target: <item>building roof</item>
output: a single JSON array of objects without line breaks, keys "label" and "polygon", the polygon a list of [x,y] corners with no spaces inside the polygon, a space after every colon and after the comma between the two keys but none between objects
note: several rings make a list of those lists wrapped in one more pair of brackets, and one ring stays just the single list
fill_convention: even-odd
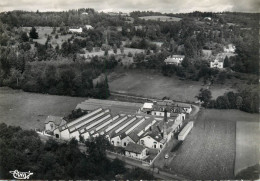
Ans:
[{"label": "building roof", "polygon": [[146,103],[148,102],[144,103],[143,108],[146,109],[152,109],[153,105],[153,103]]},{"label": "building roof", "polygon": [[92,29],[94,28],[90,25],[86,25],[84,26],[88,29]]},{"label": "building roof", "polygon": [[90,115],[90,113],[83,116],[81,117],[85,119],[82,119],[82,120],[75,123],[76,124],[68,125],[69,132],[74,132],[78,130],[80,130],[91,124],[96,121],[97,121],[110,114],[109,110],[102,110],[101,112],[97,112],[94,114],[88,117],[84,118],[84,116]]},{"label": "building roof", "polygon": [[49,124],[47,123],[52,122],[56,125],[59,126],[61,123],[63,119],[62,117],[49,115],[46,119],[45,122],[45,124]]},{"label": "building roof", "polygon": [[183,59],[186,57],[183,55],[172,55],[168,57],[163,61],[166,63],[179,63],[179,60],[177,59]]},{"label": "building roof", "polygon": [[140,138],[135,132],[133,132],[128,135],[134,142],[138,142]]},{"label": "building roof", "polygon": [[193,121],[188,122],[187,124],[182,130],[179,134],[179,136],[183,136],[187,131],[189,128],[193,126]]},{"label": "building roof", "polygon": [[125,151],[131,152],[139,154],[141,154],[144,149],[146,149],[144,146],[130,142],[129,142],[127,146],[125,147]]},{"label": "building roof", "polygon": [[114,115],[122,113],[127,114],[134,114],[139,110],[142,105],[141,103],[134,103],[118,101],[105,100],[93,99],[88,99],[76,106],[77,109],[80,108],[84,110],[93,110],[97,108],[101,107],[105,109],[110,109],[111,113]]},{"label": "building roof", "polygon": [[185,58],[185,56],[183,55],[172,55],[168,58]]}]

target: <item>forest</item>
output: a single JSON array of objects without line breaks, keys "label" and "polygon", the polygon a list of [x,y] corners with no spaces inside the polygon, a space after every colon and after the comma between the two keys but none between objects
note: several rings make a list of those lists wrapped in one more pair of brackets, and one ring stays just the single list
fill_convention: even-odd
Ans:
[{"label": "forest", "polygon": [[[105,99],[109,97],[109,87],[106,78],[94,85],[93,80],[98,78],[102,74],[106,75],[118,66],[143,70],[148,69],[155,70],[165,76],[176,76],[183,80],[203,81],[204,84],[221,84],[230,78],[235,78],[247,81],[248,85],[258,85],[259,60],[258,39],[258,31],[257,27],[259,14],[251,13],[221,12],[217,13],[207,12],[197,12],[177,14],[166,14],[148,11],[139,11],[131,12],[129,16],[113,16],[87,8],[58,12],[41,12],[13,11],[0,13],[0,85],[32,92],[76,96],[92,97]],[[225,57],[224,64],[225,71],[209,68],[210,59],[205,59],[203,54],[205,50],[212,51],[212,55],[215,56],[222,51],[224,46],[230,43],[236,45],[235,56]],[[181,20],[168,22],[140,19],[139,16],[150,16],[152,15],[162,15],[181,18]],[[186,56],[180,65],[167,65],[163,62],[168,56],[175,54]],[[42,43],[37,42],[40,32],[34,27],[49,27],[53,28],[51,35],[46,35],[46,41]],[[143,49],[143,53],[124,53],[124,48]],[[104,50],[104,55],[100,56],[87,57],[81,56],[86,53],[93,53]],[[72,27],[83,27],[83,33],[72,33],[68,30]],[[131,65],[126,66],[121,63],[126,56],[134,61]],[[68,36],[68,39],[54,45],[53,40],[57,41],[62,36]],[[83,26],[90,24],[94,29],[88,29]],[[25,32],[24,27],[30,27],[30,32]],[[211,17],[213,20],[205,20],[205,17]],[[154,42],[162,42],[161,47]],[[127,20],[133,18],[132,24]],[[115,55],[109,54],[110,49]],[[88,12],[87,16],[81,13]]]}]

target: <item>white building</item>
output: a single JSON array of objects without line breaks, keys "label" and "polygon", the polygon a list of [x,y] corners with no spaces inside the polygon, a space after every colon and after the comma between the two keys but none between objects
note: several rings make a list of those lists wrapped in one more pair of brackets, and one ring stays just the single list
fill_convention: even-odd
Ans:
[{"label": "white building", "polygon": [[178,136],[178,140],[183,140],[181,141],[185,140],[186,137],[193,127],[193,121],[190,121],[182,130],[179,134]]},{"label": "white building", "polygon": [[134,158],[138,159],[143,160],[148,157],[147,153],[148,153],[147,147],[146,149],[144,146],[133,143],[129,143],[125,148],[125,156]]},{"label": "white building", "polygon": [[215,60],[210,62],[210,68],[214,68],[223,69],[223,60],[215,59]]},{"label": "white building", "polygon": [[145,102],[141,108],[141,111],[145,113],[150,114],[151,111],[153,107],[153,103],[147,102]]},{"label": "white building", "polygon": [[228,45],[223,47],[223,51],[226,53],[235,53],[236,47],[232,44],[228,44]]},{"label": "white building", "polygon": [[70,27],[69,32],[76,33],[82,33],[83,30],[80,26],[80,28],[71,28]]},{"label": "white building", "polygon": [[145,136],[140,139],[139,144],[149,148],[160,149],[162,149],[167,140],[162,138],[161,132],[155,131],[153,132],[152,132]]},{"label": "white building", "polygon": [[181,63],[185,57],[184,55],[172,55],[168,57],[163,61],[168,65],[177,65],[181,64]]},{"label": "white building", "polygon": [[55,116],[51,116],[51,115],[47,117],[45,121],[45,131],[51,131],[51,132],[53,131],[58,127],[67,123],[66,122],[62,117]]},{"label": "white building", "polygon": [[192,110],[192,106],[190,104],[180,103],[174,103],[173,101],[169,100],[163,100],[165,101],[161,101],[150,103],[144,103],[140,110],[141,112],[155,116],[163,117],[164,115],[164,111],[166,108],[167,112],[167,117],[171,117],[171,115],[174,115],[170,113],[185,113],[190,114]]},{"label": "white building", "polygon": [[82,15],[88,15],[88,13],[87,12],[83,12]]},{"label": "white building", "polygon": [[85,27],[87,30],[94,29],[91,25],[85,25]]}]

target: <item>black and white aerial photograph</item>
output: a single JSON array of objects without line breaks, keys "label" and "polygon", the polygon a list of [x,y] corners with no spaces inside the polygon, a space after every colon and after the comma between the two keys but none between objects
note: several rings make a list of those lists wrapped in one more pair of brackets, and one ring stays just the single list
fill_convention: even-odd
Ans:
[{"label": "black and white aerial photograph", "polygon": [[260,180],[260,144],[259,91],[260,13],[260,0],[89,0],[0,0],[0,180],[111,180],[253,180]]}]

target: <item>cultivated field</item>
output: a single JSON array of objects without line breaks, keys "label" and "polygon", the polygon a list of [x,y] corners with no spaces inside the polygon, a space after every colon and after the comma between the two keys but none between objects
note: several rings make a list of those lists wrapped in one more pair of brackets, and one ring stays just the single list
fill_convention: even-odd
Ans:
[{"label": "cultivated field", "polygon": [[148,20],[163,21],[179,21],[183,18],[172,17],[168,16],[145,16],[143,17],[138,17],[141,19]]},{"label": "cultivated field", "polygon": [[220,111],[212,110],[203,110],[199,116],[197,120],[193,129],[177,152],[177,156],[173,159],[169,166],[171,168],[175,171],[184,175],[186,175],[193,179],[233,179],[233,173],[235,157],[235,122],[233,121],[220,119],[218,116]]},{"label": "cultivated field", "polygon": [[254,165],[259,164],[260,158],[260,149],[259,145],[260,141],[260,136],[259,121],[257,122],[246,122],[238,121],[236,127],[236,157],[235,170],[235,174],[239,173],[242,170]]},{"label": "cultivated field", "polygon": [[[166,77],[158,73],[154,73],[146,71],[132,70],[123,70],[119,71],[116,71],[110,74],[108,78],[109,78],[109,87],[111,91],[122,93],[131,94],[139,96],[158,98],[160,99],[167,96],[174,100],[180,101],[184,101],[188,100],[193,102],[197,100],[195,97],[199,92],[200,88],[207,88],[207,86],[203,86],[201,82],[185,80],[186,81],[180,80],[176,77]],[[222,95],[226,92],[230,91],[234,91],[231,85],[225,84],[223,85],[215,85],[211,87],[212,97],[215,98],[220,95]]]},{"label": "cultivated field", "polygon": [[20,126],[25,129],[31,129],[38,128],[43,129],[45,120],[48,115],[63,116],[68,115],[74,108],[75,110],[76,105],[87,98],[80,98],[64,96],[45,95],[43,94],[28,93],[18,90],[13,90],[9,88],[1,87],[0,90],[0,123],[5,123],[9,125]]},{"label": "cultivated field", "polygon": [[[237,110],[207,110],[203,109],[199,114],[194,127],[191,132],[187,137],[180,149],[176,152],[177,156],[174,158],[170,164],[171,169],[177,172],[188,176],[193,179],[230,179],[234,178],[234,173],[236,146],[236,121],[252,122],[257,120],[258,115],[245,113]],[[252,143],[247,143],[250,145]]]}]

